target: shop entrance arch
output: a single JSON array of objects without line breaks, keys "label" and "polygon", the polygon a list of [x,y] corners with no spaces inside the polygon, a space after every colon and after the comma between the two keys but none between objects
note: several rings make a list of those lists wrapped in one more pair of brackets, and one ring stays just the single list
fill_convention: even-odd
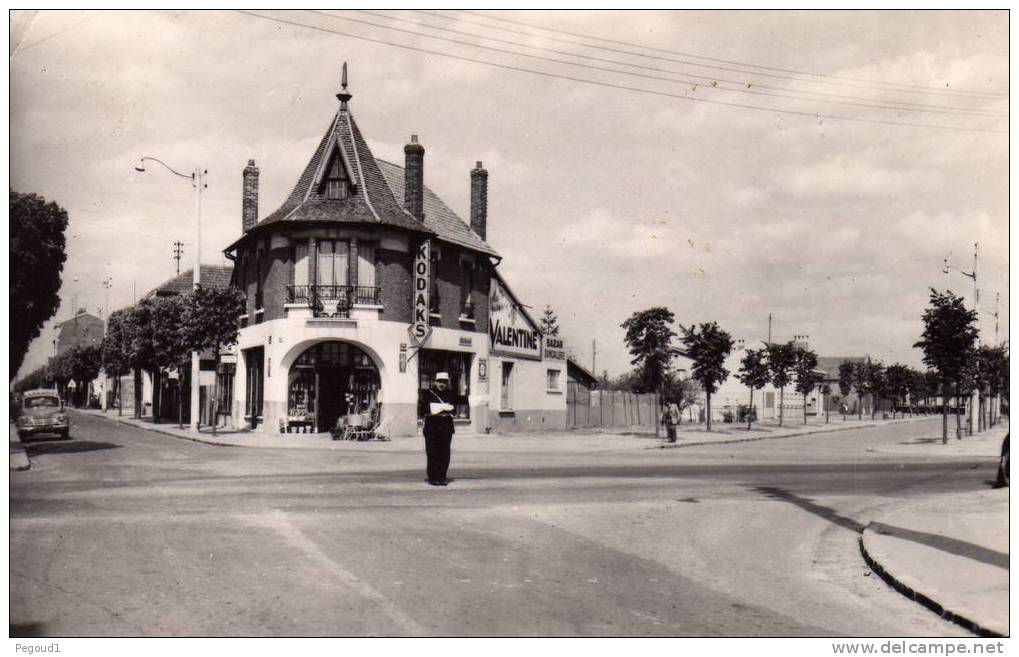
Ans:
[{"label": "shop entrance arch", "polygon": [[361,416],[366,419],[378,411],[380,395],[380,376],[378,368],[369,354],[355,344],[341,341],[326,341],[313,345],[300,354],[289,368],[288,387],[287,432],[325,432],[336,428],[341,419],[351,416]]}]

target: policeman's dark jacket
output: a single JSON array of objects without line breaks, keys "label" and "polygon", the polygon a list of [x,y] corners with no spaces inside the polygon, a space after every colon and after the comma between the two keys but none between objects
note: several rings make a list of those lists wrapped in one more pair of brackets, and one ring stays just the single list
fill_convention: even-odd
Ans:
[{"label": "policeman's dark jacket", "polygon": [[428,433],[440,433],[445,431],[451,434],[455,432],[453,413],[445,412],[434,415],[430,413],[430,403],[444,403],[454,405],[454,398],[450,390],[440,391],[433,387],[422,394],[419,401],[419,412],[424,416],[424,431]]}]

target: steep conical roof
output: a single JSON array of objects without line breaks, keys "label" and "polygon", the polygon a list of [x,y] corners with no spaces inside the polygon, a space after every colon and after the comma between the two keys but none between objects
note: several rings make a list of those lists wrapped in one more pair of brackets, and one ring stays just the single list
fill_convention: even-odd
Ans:
[{"label": "steep conical roof", "polygon": [[[335,116],[291,193],[279,209],[257,223],[255,227],[282,222],[314,222],[382,224],[423,233],[433,233],[430,229],[409,214],[395,198],[349,110],[341,108]],[[337,157],[340,161],[353,185],[352,193],[342,199],[326,199],[322,185],[326,171]]]}]

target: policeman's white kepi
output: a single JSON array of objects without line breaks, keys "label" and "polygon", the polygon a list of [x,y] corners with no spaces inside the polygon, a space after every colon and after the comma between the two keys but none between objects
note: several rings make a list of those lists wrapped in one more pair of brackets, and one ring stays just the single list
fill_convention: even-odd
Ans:
[{"label": "policeman's white kepi", "polygon": [[435,379],[437,381],[443,381],[450,382],[450,377],[447,372],[440,372],[436,374]]}]

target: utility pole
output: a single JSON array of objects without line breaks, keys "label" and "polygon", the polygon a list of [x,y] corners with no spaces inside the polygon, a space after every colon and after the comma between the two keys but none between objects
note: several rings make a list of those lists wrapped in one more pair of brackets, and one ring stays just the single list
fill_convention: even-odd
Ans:
[{"label": "utility pole", "polygon": [[180,262],[183,252],[183,243],[180,241],[176,241],[173,243],[174,249],[174,253],[173,257],[176,262],[176,274],[179,275],[180,273]]},{"label": "utility pole", "polygon": [[773,314],[769,313],[768,318],[768,337],[767,342],[770,346],[772,339],[772,315]]},{"label": "utility pole", "polygon": [[597,372],[596,365],[596,356],[597,354],[596,341],[594,338],[592,341],[592,373]]},{"label": "utility pole", "polygon": [[107,320],[108,321],[111,309],[110,308],[110,290],[112,286],[112,276],[107,276],[101,281],[101,285],[106,289],[106,312],[105,312]]}]

